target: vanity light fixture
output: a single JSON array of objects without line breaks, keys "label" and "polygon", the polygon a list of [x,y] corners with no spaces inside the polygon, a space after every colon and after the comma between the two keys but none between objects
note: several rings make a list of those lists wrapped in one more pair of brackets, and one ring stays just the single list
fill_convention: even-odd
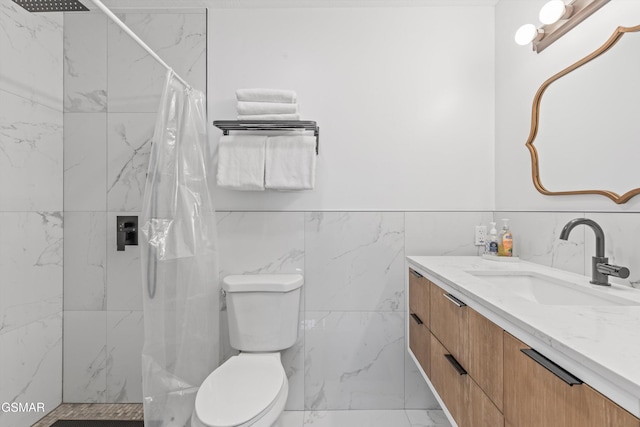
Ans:
[{"label": "vanity light fixture", "polygon": [[544,5],[540,11],[539,18],[543,25],[537,28],[532,24],[526,24],[519,28],[515,36],[516,43],[523,45],[531,43],[534,51],[539,53],[611,0],[571,0],[567,3],[563,0],[551,0]]},{"label": "vanity light fixture", "polygon": [[557,22],[561,19],[567,19],[571,17],[573,10],[573,6],[569,4],[565,4],[563,0],[551,0],[544,5],[540,11],[539,16],[540,21],[545,25],[549,25],[553,24]]}]

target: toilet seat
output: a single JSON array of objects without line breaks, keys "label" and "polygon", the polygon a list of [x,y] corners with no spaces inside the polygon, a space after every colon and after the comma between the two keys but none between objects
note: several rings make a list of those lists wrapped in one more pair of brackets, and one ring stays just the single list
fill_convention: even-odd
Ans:
[{"label": "toilet seat", "polygon": [[[195,409],[195,414],[200,422],[209,427],[225,427],[251,425],[258,420],[267,412],[271,410],[276,403],[284,405],[288,391],[286,376],[280,360],[280,353],[242,353],[231,358],[208,376],[202,384],[196,396]],[[285,394],[283,399],[283,390]]]}]

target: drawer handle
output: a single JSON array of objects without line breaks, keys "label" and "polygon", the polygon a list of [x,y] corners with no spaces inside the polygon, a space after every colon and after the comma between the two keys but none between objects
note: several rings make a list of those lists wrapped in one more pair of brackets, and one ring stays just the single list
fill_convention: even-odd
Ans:
[{"label": "drawer handle", "polygon": [[418,278],[423,278],[423,275],[422,275],[416,271],[412,269],[410,269],[411,274],[412,274]]},{"label": "drawer handle", "polygon": [[455,305],[460,308],[464,307],[467,305],[466,304],[451,294],[444,294],[442,295]]},{"label": "drawer handle", "polygon": [[570,386],[579,385],[583,383],[582,381],[565,370],[541,354],[536,351],[532,349],[523,349],[519,350],[536,362],[553,374]]},{"label": "drawer handle", "polygon": [[411,313],[411,316],[418,325],[422,325],[423,323],[423,322],[415,313]]},{"label": "drawer handle", "polygon": [[460,375],[467,375],[467,372],[454,357],[450,354],[445,354],[444,356],[458,373]]}]

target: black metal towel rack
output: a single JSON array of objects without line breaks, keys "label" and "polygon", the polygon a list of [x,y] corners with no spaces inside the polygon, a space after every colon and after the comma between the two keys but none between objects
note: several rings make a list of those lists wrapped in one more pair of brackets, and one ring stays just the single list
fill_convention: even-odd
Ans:
[{"label": "black metal towel rack", "polygon": [[319,154],[319,127],[315,121],[310,121],[294,120],[290,121],[282,120],[256,120],[252,121],[244,120],[219,120],[213,122],[213,125],[222,130],[224,135],[228,135],[230,131],[271,131],[298,130],[313,131],[316,138],[316,154]]}]

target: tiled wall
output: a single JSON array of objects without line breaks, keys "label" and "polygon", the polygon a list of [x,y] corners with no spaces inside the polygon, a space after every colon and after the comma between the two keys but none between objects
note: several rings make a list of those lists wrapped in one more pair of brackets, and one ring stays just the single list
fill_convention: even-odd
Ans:
[{"label": "tiled wall", "polygon": [[514,235],[514,250],[522,259],[570,271],[591,277],[591,259],[595,254],[595,235],[589,227],[579,226],[572,231],[567,241],[560,240],[559,235],[565,224],[572,219],[585,217],[595,220],[603,229],[605,236],[605,253],[610,263],[630,268],[630,276],[626,279],[610,278],[610,282],[618,284],[640,288],[640,217],[640,213],[565,212],[495,212],[494,216],[500,227],[500,218],[510,218],[510,227]]},{"label": "tiled wall", "polygon": [[[63,206],[63,133],[62,88],[63,16],[50,14],[32,15],[8,0],[0,0],[0,335],[0,402],[43,403],[47,413],[61,402],[62,368]],[[2,410],[0,414],[0,425],[9,427],[30,425],[45,414],[41,413],[13,413]]]},{"label": "tiled wall", "polygon": [[[477,255],[478,251],[472,241],[474,225],[487,223],[493,216],[488,212],[218,212],[221,275],[249,273],[303,272],[305,277],[299,339],[294,347],[284,352],[283,359],[290,380],[290,390],[287,408],[292,410],[433,408],[438,406],[406,353],[404,316],[405,254],[441,255]],[[226,342],[226,357],[233,353]]]},{"label": "tiled wall", "polygon": [[[63,398],[65,402],[140,402],[142,397],[140,359],[143,337],[143,323],[139,247],[128,246],[124,252],[116,251],[116,215],[139,215],[156,115],[166,71],[102,13],[65,14],[64,37],[64,199],[65,223],[64,243],[65,255],[64,286],[64,367]],[[162,12],[120,14],[121,19],[183,77],[201,90],[205,90],[206,44],[206,16],[203,9],[187,13]]]}]

